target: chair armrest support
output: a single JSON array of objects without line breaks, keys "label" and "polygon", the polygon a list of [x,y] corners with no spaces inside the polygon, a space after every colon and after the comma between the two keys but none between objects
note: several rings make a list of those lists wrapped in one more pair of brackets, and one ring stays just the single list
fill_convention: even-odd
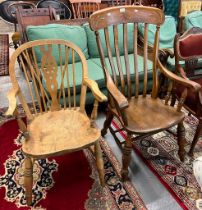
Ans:
[{"label": "chair armrest support", "polygon": [[173,58],[174,56],[174,52],[170,49],[160,49],[158,53],[158,56],[160,60],[163,64],[164,65],[166,65],[167,61],[169,57]]},{"label": "chair armrest support", "polygon": [[85,78],[83,82],[84,84],[85,85],[90,88],[94,96],[97,101],[102,102],[107,101],[107,97],[101,92],[96,82],[93,80],[86,78]]},{"label": "chair armrest support", "polygon": [[9,107],[5,114],[5,116],[13,116],[17,107],[17,99],[16,97],[19,91],[19,89],[11,89],[8,93],[7,98],[8,96],[9,106]]},{"label": "chair armrest support", "polygon": [[158,58],[157,64],[161,72],[162,73],[168,78],[186,87],[191,89],[194,92],[198,92],[201,88],[200,84],[197,83],[188,79],[183,78],[175,74],[170,71],[165,67],[163,65]]},{"label": "chair armrest support", "polygon": [[118,104],[119,109],[122,110],[128,107],[129,106],[128,101],[125,96],[121,93],[112,80],[110,75],[108,75],[107,71],[105,71],[106,73],[107,79],[107,83],[106,85],[109,92],[115,101],[116,103],[117,106]]}]

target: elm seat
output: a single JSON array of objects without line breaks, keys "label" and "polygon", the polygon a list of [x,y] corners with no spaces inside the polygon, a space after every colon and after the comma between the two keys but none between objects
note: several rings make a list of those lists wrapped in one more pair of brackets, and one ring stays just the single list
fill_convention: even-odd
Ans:
[{"label": "elm seat", "polygon": [[[168,106],[165,107],[165,105],[161,100],[157,99],[157,100],[152,98],[148,96],[149,97],[143,98],[138,98],[138,99],[134,97],[129,100],[129,104],[128,108],[125,109],[125,117],[126,115],[128,121],[128,125],[124,127],[128,130],[129,130],[138,134],[144,134],[156,132],[163,130],[176,124],[176,122],[180,122],[184,119],[184,115],[181,111],[176,113],[176,109],[172,107]],[[147,121],[144,121],[144,122],[136,120],[141,113],[143,111],[145,116],[150,116]],[[115,109],[113,109],[114,113],[117,113],[117,117],[119,115],[118,114]],[[166,121],[162,127],[162,122],[164,122],[165,120],[166,118]],[[161,112],[161,115],[157,114]],[[144,106],[144,111],[143,109]],[[151,111],[152,108],[152,113]]]},{"label": "elm seat", "polygon": [[[89,118],[83,113],[79,112],[79,108],[71,110],[68,109],[50,112],[45,113],[41,114],[37,117],[29,124],[27,129],[29,133],[29,140],[24,142],[22,147],[24,154],[30,154],[37,157],[46,155],[47,156],[57,155],[58,153],[65,152],[65,149],[68,148],[68,150],[75,151],[85,147],[94,143],[100,136],[100,130],[97,128],[91,127]],[[66,141],[63,140],[65,137]]]},{"label": "elm seat", "polygon": [[[184,103],[185,108],[187,108],[189,112],[197,117],[199,121],[196,131],[189,153],[189,155],[193,155],[194,148],[197,142],[199,137],[202,133],[202,100],[201,102],[202,94],[202,67],[201,63],[202,57],[202,28],[193,27],[187,31],[182,35],[178,34],[176,35],[174,47],[175,49],[175,72],[183,78],[187,80],[192,81],[195,86],[194,90],[187,89],[183,85],[175,84],[175,88],[173,92],[173,100],[172,105],[174,105],[176,96],[177,98],[184,92],[187,96]],[[184,65],[181,64],[182,60],[184,63]]]}]

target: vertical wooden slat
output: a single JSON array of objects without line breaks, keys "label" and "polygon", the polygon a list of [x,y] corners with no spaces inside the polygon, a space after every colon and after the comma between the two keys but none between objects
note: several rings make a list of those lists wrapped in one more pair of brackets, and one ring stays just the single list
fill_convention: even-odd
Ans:
[{"label": "vertical wooden slat", "polygon": [[112,52],[110,44],[109,33],[109,29],[107,28],[104,29],[106,43],[108,55],[109,60],[112,71],[113,77],[114,82],[117,87],[118,85],[118,84],[116,72],[113,59],[112,54]]},{"label": "vertical wooden slat", "polygon": [[119,73],[121,85],[121,91],[125,96],[125,84],[124,77],[123,73],[122,68],[120,57],[120,53],[118,43],[118,30],[117,25],[115,25],[113,26],[114,36],[114,43],[116,55],[117,65]]},{"label": "vertical wooden slat", "polygon": [[153,59],[153,73],[152,77],[153,75],[152,91],[152,98],[156,98],[158,94],[158,80],[157,76],[158,78],[157,71],[157,59],[158,55],[159,43],[159,31],[160,27],[158,26],[156,26],[156,31],[154,44]]},{"label": "vertical wooden slat", "polygon": [[73,77],[73,95],[74,103],[73,101],[74,105],[74,109],[76,106],[76,81],[75,76],[76,78],[75,69],[75,53],[73,49],[72,50],[72,63]]},{"label": "vertical wooden slat", "polygon": [[25,68],[24,60],[26,60],[26,58],[25,54],[22,54],[24,58],[23,60],[22,56],[19,57],[20,61],[20,63],[22,66],[22,68],[24,72],[26,80],[27,86],[28,87],[32,102],[32,103],[34,110],[35,114],[37,114],[36,106],[35,105],[34,96],[33,95],[31,86],[29,80],[26,67]]},{"label": "vertical wooden slat", "polygon": [[70,84],[69,73],[69,69],[67,63],[68,63],[69,55],[69,49],[66,45],[65,49],[65,53],[66,57],[65,61],[65,65],[67,65],[66,69],[66,75],[67,87],[68,101],[68,105],[70,109],[71,107],[71,92],[70,87],[71,89]]},{"label": "vertical wooden slat", "polygon": [[61,97],[62,94],[63,106],[64,104],[64,110],[66,107],[66,101],[65,92],[64,81],[66,65],[65,64],[63,69],[63,62],[62,58],[61,45],[58,45],[59,58],[60,62],[60,68],[61,80],[61,84],[59,94],[58,100],[60,101]]},{"label": "vertical wooden slat", "polygon": [[130,71],[129,61],[128,54],[128,35],[127,24],[123,24],[123,34],[124,50],[124,57],[126,70],[127,82],[127,91],[128,99],[132,98],[131,97],[131,86]]},{"label": "vertical wooden slat", "polygon": [[38,90],[37,83],[35,76],[35,70],[33,66],[33,63],[31,61],[31,57],[30,59],[31,50],[29,54],[26,49],[24,52],[23,52],[27,59],[27,64],[29,68],[31,74],[32,82],[33,84],[36,97],[36,99],[38,103],[40,110],[40,112],[42,112],[42,108],[41,104],[40,95]]},{"label": "vertical wooden slat", "polygon": [[133,39],[134,38],[133,48],[134,54],[134,67],[135,75],[134,73],[135,77],[135,98],[138,98],[139,92],[139,78],[138,63],[138,50],[137,52],[138,48],[137,42],[138,38],[138,23],[134,23],[134,32],[133,37],[134,35]]},{"label": "vertical wooden slat", "polygon": [[[43,103],[43,107],[45,110],[46,113],[47,111],[47,107],[46,100],[47,98],[48,102],[50,101],[49,97],[47,95],[41,82],[41,74],[38,67],[38,64],[35,53],[33,46],[32,49],[32,53],[33,57],[34,65],[36,72],[36,76],[40,90],[41,94],[41,99]],[[46,99],[45,97],[46,95]]]},{"label": "vertical wooden slat", "polygon": [[148,53],[148,25],[149,24],[145,23],[144,28],[144,82],[143,93],[143,97],[146,97],[147,91],[147,69]]},{"label": "vertical wooden slat", "polygon": [[100,38],[99,33],[98,31],[95,31],[97,44],[98,44],[98,50],[100,55],[102,67],[104,71],[105,75],[106,78],[106,67],[105,58],[103,50],[102,45]]}]

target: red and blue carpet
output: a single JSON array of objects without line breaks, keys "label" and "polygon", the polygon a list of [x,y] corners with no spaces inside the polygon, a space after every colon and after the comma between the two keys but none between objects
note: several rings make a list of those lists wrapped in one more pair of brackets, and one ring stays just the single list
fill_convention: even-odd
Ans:
[{"label": "red and blue carpet", "polygon": [[[172,132],[165,131],[157,134],[134,142],[133,145],[134,152],[141,157],[144,162],[152,172],[156,175],[159,180],[173,196],[183,209],[188,210],[196,210],[196,200],[201,197],[201,191],[199,186],[193,174],[192,165],[193,160],[187,156],[185,161],[183,164],[179,159],[178,154],[178,147],[176,137],[172,133],[176,133],[176,128],[172,128]],[[187,143],[186,150],[187,151],[189,150],[191,142],[193,138],[198,121],[195,117],[191,116],[187,116],[185,120],[186,136]],[[202,141],[199,140],[195,149],[195,157],[202,156]],[[122,127],[115,118],[112,123],[115,130]],[[121,132],[123,139],[126,139],[126,132]]]},{"label": "red and blue carpet", "polygon": [[[104,158],[105,172],[106,187],[102,189],[99,184],[94,158],[92,154],[89,150],[84,150],[84,152],[77,152],[54,158],[55,159],[45,159],[37,161],[34,167],[34,176],[33,199],[34,206],[31,209],[50,210],[80,210],[85,209],[89,210],[122,209],[144,210],[146,208],[143,203],[137,192],[130,182],[122,183],[120,180],[120,164],[116,159],[108,145],[106,143],[102,138],[101,143]],[[24,194],[23,181],[23,172],[24,156],[20,148],[20,143],[22,137],[18,130],[16,120],[10,120],[0,125],[0,146],[1,150],[0,161],[0,210],[30,209],[26,206]]]}]

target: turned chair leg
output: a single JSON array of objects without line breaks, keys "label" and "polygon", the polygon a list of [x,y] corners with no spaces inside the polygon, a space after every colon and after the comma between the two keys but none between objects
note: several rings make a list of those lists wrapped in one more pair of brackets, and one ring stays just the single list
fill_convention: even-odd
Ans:
[{"label": "turned chair leg", "polygon": [[32,161],[30,157],[26,157],[25,162],[24,179],[25,195],[28,207],[29,206],[33,205],[32,204],[32,194],[33,178],[33,165]]},{"label": "turned chair leg", "polygon": [[107,109],[107,114],[106,119],[104,123],[103,129],[101,130],[101,134],[104,138],[105,134],[106,136],[107,130],[109,127],[112,121],[113,117],[112,113],[108,110]]},{"label": "turned chair leg", "polygon": [[104,175],[104,164],[103,160],[102,153],[99,142],[98,140],[95,145],[95,149],[96,163],[99,175],[100,183],[103,188],[105,186]]},{"label": "turned chair leg", "polygon": [[202,120],[199,120],[199,124],[198,124],[194,138],[192,142],[191,147],[188,154],[191,156],[193,156],[193,152],[196,144],[202,132]]},{"label": "turned chair leg", "polygon": [[180,122],[178,125],[177,130],[178,143],[179,147],[178,155],[179,155],[181,161],[184,161],[185,151],[185,149],[184,149],[186,141],[185,136],[185,129],[183,123],[184,122]]},{"label": "turned chair leg", "polygon": [[127,140],[126,139],[125,143],[123,150],[122,163],[122,172],[121,170],[122,179],[123,181],[127,181],[129,179],[128,177],[128,173],[129,173],[128,169],[131,159],[132,143],[131,135],[129,134],[128,133]]}]

